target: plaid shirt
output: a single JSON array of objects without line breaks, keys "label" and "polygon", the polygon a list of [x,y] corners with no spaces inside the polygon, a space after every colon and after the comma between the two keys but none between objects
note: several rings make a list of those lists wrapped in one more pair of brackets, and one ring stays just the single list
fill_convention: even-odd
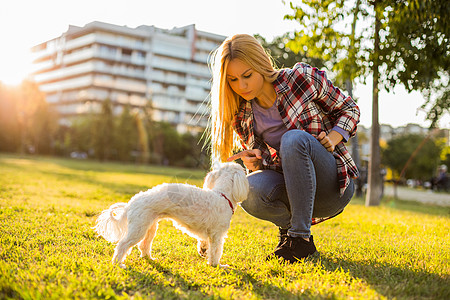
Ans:
[{"label": "plaid shirt", "polygon": [[[291,69],[282,69],[273,84],[277,95],[276,104],[282,119],[288,130],[295,129],[300,129],[312,134],[317,135],[324,130],[328,134],[335,126],[349,132],[350,137],[355,135],[360,114],[358,107],[350,97],[345,97],[338,88],[334,87],[327,78],[325,72],[299,62]],[[254,135],[254,122],[251,102],[241,99],[240,106],[234,118],[233,127],[240,138],[244,149],[260,149],[262,153],[262,163],[263,169],[270,169],[278,171],[283,171],[278,151],[267,144],[258,136]],[[342,196],[351,179],[359,176],[356,165],[342,141],[335,148],[333,154],[336,160],[340,190]],[[312,224],[316,224],[329,218],[312,219]]]}]

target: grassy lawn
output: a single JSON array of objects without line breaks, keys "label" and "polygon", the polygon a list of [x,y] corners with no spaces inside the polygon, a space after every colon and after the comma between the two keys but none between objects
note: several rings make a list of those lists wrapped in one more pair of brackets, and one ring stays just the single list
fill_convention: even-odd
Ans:
[{"label": "grassy lawn", "polygon": [[231,266],[227,269],[211,268],[196,252],[196,241],[173,228],[170,222],[162,221],[152,249],[155,262],[139,258],[139,251],[135,248],[126,260],[127,271],[110,264],[114,246],[96,235],[92,229],[97,214],[116,202],[127,202],[133,194],[164,182],[186,182],[201,186],[205,171],[136,165],[0,154],[0,299],[59,299],[63,298],[138,299],[154,298],[159,299],[295,299],[299,298],[420,299],[450,299],[450,208],[423,205],[386,198],[380,207],[364,207],[362,199],[353,199],[343,214],[334,219],[313,227],[313,233],[320,256],[294,265],[285,265],[275,261],[265,261],[265,256],[272,251],[277,242],[277,229],[269,223],[253,218],[240,209],[234,215],[221,262]]}]

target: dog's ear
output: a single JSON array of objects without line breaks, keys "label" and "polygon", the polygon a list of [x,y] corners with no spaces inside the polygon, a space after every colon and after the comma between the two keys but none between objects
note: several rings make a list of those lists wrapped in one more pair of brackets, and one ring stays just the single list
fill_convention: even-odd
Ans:
[{"label": "dog's ear", "polygon": [[217,172],[219,171],[210,171],[206,176],[204,182],[203,189],[211,189],[214,187],[216,179],[217,179]]},{"label": "dog's ear", "polygon": [[232,192],[233,198],[236,202],[240,202],[244,201],[247,197],[249,192],[249,183],[245,173],[243,170],[238,170],[240,171],[236,171],[233,177],[233,185]]}]

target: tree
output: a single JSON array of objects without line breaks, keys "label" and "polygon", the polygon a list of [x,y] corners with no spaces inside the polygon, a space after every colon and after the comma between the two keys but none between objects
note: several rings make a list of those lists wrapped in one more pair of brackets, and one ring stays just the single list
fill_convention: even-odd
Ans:
[{"label": "tree", "polygon": [[0,84],[0,151],[6,151],[13,152],[18,150],[20,146],[20,125],[18,119],[17,102],[13,99],[13,91],[5,86]]},{"label": "tree", "polygon": [[267,42],[265,38],[259,35],[254,36],[269,53],[274,60],[275,64],[278,68],[289,68],[295,65],[296,63],[301,61],[320,68],[324,67],[324,63],[322,59],[318,57],[309,57],[307,53],[302,53],[298,51],[294,51],[290,49],[289,45],[289,41],[292,40],[290,33],[285,33],[284,35],[276,37],[271,42]]},{"label": "tree", "polygon": [[427,119],[432,121],[431,127],[435,127],[440,117],[450,112],[450,89],[449,85],[450,71],[450,21],[449,17],[450,11],[450,6],[447,0],[401,0],[397,1],[384,1],[388,4],[383,12],[386,20],[380,53],[381,59],[386,63],[385,75],[389,86],[392,87],[401,82],[408,91],[418,90],[423,94],[426,100],[422,107],[427,111]]},{"label": "tree", "polygon": [[[360,79],[364,82],[370,72],[373,77],[373,102],[371,148],[371,157],[369,163],[369,187],[365,205],[377,205],[381,198],[382,192],[380,176],[380,156],[378,110],[378,98],[379,88],[389,89],[398,84],[410,85],[411,89],[421,85],[412,83],[421,83],[425,92],[433,90],[432,86],[441,86],[446,84],[431,84],[440,78],[439,74],[448,70],[448,7],[444,0],[434,1],[403,0],[396,1],[380,0],[326,1],[305,0],[297,6],[290,2],[293,13],[284,18],[298,21],[300,28],[295,34],[295,38],[287,45],[295,51],[308,52],[310,56],[321,57],[327,61],[326,66],[336,73],[336,81]],[[426,64],[416,62],[419,57],[430,57],[434,52],[433,71],[427,72]],[[418,29],[407,27],[410,14],[422,26]],[[437,107],[448,111],[448,100],[443,100]],[[407,57],[416,59],[405,59],[399,63],[398,57]],[[434,112],[440,113],[435,104]],[[418,37],[414,40],[408,39],[414,36]],[[448,71],[445,77],[448,84]],[[430,110],[429,117],[434,113]],[[354,31],[355,26],[360,30]],[[444,51],[439,50],[443,45]],[[403,68],[409,72],[402,72]],[[448,95],[444,90],[443,95]],[[432,12],[426,12],[429,8]]]},{"label": "tree", "polygon": [[134,118],[130,111],[130,108],[127,104],[123,109],[123,110],[117,121],[117,127],[114,133],[115,147],[117,150],[117,155],[119,160],[124,161],[129,161],[131,157],[130,156],[131,150],[136,149],[137,141],[137,130]]},{"label": "tree", "polygon": [[93,140],[92,141],[96,157],[101,160],[107,160],[112,157],[113,149],[114,130],[115,130],[112,104],[110,100],[107,99],[102,102],[101,109],[101,114],[96,115],[96,119],[94,123],[94,127],[92,133]]},{"label": "tree", "polygon": [[52,152],[52,147],[58,124],[56,114],[48,104],[43,93],[39,89],[36,83],[25,79],[19,86],[11,87],[7,88],[0,85],[0,150],[13,151],[20,150],[21,153],[28,151],[47,154]]},{"label": "tree", "polygon": [[159,123],[159,127],[160,133],[162,137],[163,143],[163,154],[164,158],[168,160],[168,162],[172,165],[176,164],[179,161],[184,158],[188,147],[182,140],[180,135],[173,126],[168,123]]},{"label": "tree", "polygon": [[38,85],[34,82],[25,80],[19,87],[21,100],[20,99],[21,110],[28,120],[25,122],[26,128],[26,140],[36,153],[48,154],[52,152],[52,145],[57,130],[58,124],[57,122],[58,118],[57,114],[47,102],[46,102],[44,93],[40,91]]},{"label": "tree", "polygon": [[62,154],[67,154],[73,151],[78,151],[87,153],[92,152],[89,150],[93,149],[94,143],[93,141],[96,137],[96,128],[97,124],[94,121],[94,115],[87,115],[85,116],[81,116],[74,120],[71,126],[61,127],[60,144],[63,150]]},{"label": "tree", "polygon": [[[406,178],[418,179],[423,181],[428,180],[433,176],[436,169],[440,162],[440,154],[442,150],[442,144],[438,143],[434,138],[429,138],[423,135],[413,134],[408,134],[395,137],[387,142],[387,147],[383,151],[383,158],[382,162],[393,171],[394,176],[399,180],[403,180]],[[409,159],[410,162],[405,170],[403,178],[398,178],[408,161]],[[415,149],[418,149],[416,155],[410,160],[411,156]]]},{"label": "tree", "polygon": [[145,164],[149,162],[150,156],[149,146],[148,135],[146,127],[144,123],[144,118],[138,113],[135,114],[135,119],[138,136],[138,148],[141,155],[140,156],[140,162]]}]

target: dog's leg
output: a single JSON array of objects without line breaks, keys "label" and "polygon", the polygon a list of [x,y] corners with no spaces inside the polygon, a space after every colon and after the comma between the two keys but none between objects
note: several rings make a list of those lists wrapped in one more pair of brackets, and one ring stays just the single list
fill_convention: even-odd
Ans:
[{"label": "dog's leg", "polygon": [[222,256],[224,240],[225,239],[221,236],[218,235],[214,236],[210,236],[208,239],[208,258],[208,262],[211,266],[215,266],[226,267],[228,266],[223,266],[219,264],[221,256]]},{"label": "dog's leg", "polygon": [[144,239],[140,242],[138,247],[139,247],[141,253],[141,257],[143,257],[147,256],[151,259],[153,260],[155,259],[151,256],[152,242],[156,234],[156,233],[158,226],[158,221],[156,220],[148,230]]},{"label": "dog's leg", "polygon": [[144,238],[148,229],[148,226],[143,226],[141,223],[142,221],[137,222],[129,221],[128,226],[128,230],[126,235],[118,244],[115,251],[112,261],[114,263],[118,263],[121,268],[126,268],[123,262],[126,256],[131,250],[131,248]]},{"label": "dog's leg", "polygon": [[199,239],[198,242],[197,247],[198,253],[201,255],[199,256],[205,257],[207,256],[208,244],[208,242],[204,240]]}]

